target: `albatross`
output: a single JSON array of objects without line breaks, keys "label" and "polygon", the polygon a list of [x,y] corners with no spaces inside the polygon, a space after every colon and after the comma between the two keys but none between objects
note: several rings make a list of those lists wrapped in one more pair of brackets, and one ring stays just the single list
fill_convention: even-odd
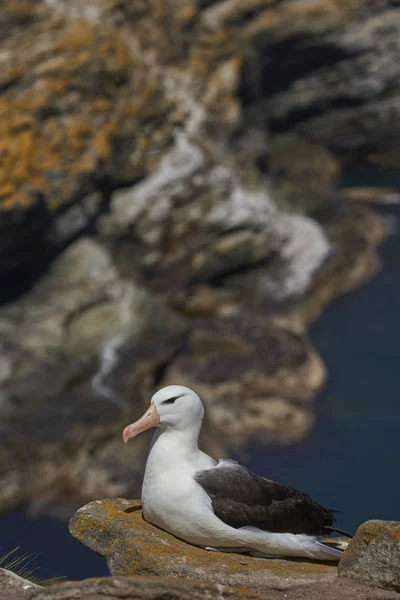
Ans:
[{"label": "albatross", "polygon": [[150,447],[146,465],[142,491],[142,507],[145,520],[158,527],[191,544],[211,550],[231,552],[249,552],[254,555],[268,557],[304,557],[320,560],[339,560],[343,552],[319,541],[317,537],[338,530],[334,528],[335,519],[332,510],[325,508],[300,491],[257,475],[235,461],[226,459],[215,460],[199,449],[198,440],[204,415],[204,407],[198,395],[186,386],[171,385],[163,388],[153,395],[149,408],[141,418],[125,428],[122,435],[125,442],[152,427],[156,428]]}]

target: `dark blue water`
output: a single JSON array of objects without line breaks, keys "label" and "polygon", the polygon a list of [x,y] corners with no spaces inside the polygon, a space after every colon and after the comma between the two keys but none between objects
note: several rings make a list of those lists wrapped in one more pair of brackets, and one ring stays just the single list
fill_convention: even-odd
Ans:
[{"label": "dark blue water", "polygon": [[[312,329],[311,336],[328,367],[329,379],[325,390],[316,403],[317,420],[314,429],[306,440],[287,446],[249,446],[246,451],[248,466],[259,473],[303,490],[325,505],[339,510],[338,521],[342,528],[354,531],[361,522],[373,518],[400,520],[400,402],[399,385],[400,361],[400,233],[396,232],[384,244],[381,250],[384,267],[377,277],[362,288],[337,300],[328,307],[322,318]],[[31,519],[19,511],[0,518],[0,546],[4,553],[20,544],[22,552],[40,552],[41,556],[34,562],[39,568],[37,576],[43,579],[63,575],[70,579],[77,579],[108,574],[104,560],[71,538],[66,523],[47,517]],[[400,184],[398,180],[383,183],[387,185]]]},{"label": "dark blue water", "polygon": [[93,576],[105,576],[109,574],[105,560],[72,538],[69,533],[68,524],[57,519],[48,517],[31,518],[21,511],[4,515],[0,520],[0,556],[20,545],[20,550],[15,555],[40,553],[29,565],[29,569],[37,569],[34,575],[39,581],[61,576],[71,579],[82,579]]}]

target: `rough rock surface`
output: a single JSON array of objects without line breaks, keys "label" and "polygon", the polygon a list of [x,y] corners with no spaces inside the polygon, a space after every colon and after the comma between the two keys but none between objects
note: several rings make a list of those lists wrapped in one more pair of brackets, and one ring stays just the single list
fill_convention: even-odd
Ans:
[{"label": "rough rock surface", "polygon": [[384,588],[392,589],[400,593],[400,521],[390,521],[372,520],[362,524],[359,528],[355,536],[351,541],[340,563],[339,576],[350,578]]},{"label": "rough rock surface", "polygon": [[[265,262],[280,251],[283,245],[298,235],[296,225],[281,214],[266,190],[253,190],[243,183],[231,164],[217,163],[217,157],[181,135],[172,151],[164,157],[156,174],[130,189],[114,193],[111,199],[111,212],[100,221],[100,230],[116,249],[115,259],[126,274],[142,277],[155,292],[166,294],[176,301],[191,285],[219,280],[230,273]],[[310,241],[315,251],[317,263],[314,269],[323,261],[329,250],[329,245],[317,224],[313,223],[310,233]],[[173,286],[167,285],[173,277]],[[189,198],[187,192],[189,187],[191,191]]]},{"label": "rough rock surface", "polygon": [[[138,205],[134,212],[138,217],[145,199],[157,190],[163,197],[152,210],[157,221],[169,218],[175,205],[176,222],[181,219],[181,211],[191,211],[190,226],[207,205],[211,186],[232,202],[249,195],[248,184],[224,145],[233,130],[242,128],[238,89],[259,91],[246,102],[251,113],[261,96],[263,121],[297,120],[300,132],[335,148],[345,144],[368,147],[368,152],[394,152],[397,91],[399,9],[388,2],[372,3],[317,0],[311,4],[305,0],[286,2],[263,0],[238,3],[227,0],[203,5],[191,0],[150,2],[140,7],[111,0],[93,0],[82,7],[79,2],[16,1],[2,6],[1,60],[0,127],[2,142],[0,157],[1,272],[12,272],[18,268],[40,266],[49,247],[59,245],[95,221],[111,190],[153,174],[149,182],[135,193]],[[274,247],[259,230],[264,220],[249,227],[236,217],[230,227],[238,238],[237,256],[223,264],[222,272],[268,257]],[[172,182],[167,172],[173,157],[169,154],[177,129],[190,133],[196,164],[188,160],[189,183],[178,183],[184,174],[179,167]],[[142,258],[151,273],[158,267],[157,233],[145,213],[133,226],[139,242],[138,262]],[[227,253],[215,243],[208,247],[202,233],[192,236],[188,250],[200,253],[193,265],[194,276],[204,277],[204,263],[210,251],[217,277]],[[207,209],[214,217],[202,224],[213,238],[216,221],[212,204]],[[180,231],[173,218],[169,234],[188,240],[188,230]],[[253,149],[239,145],[233,149],[248,162]],[[184,257],[167,255],[168,267],[181,266]],[[265,203],[259,188],[253,191],[253,203]],[[218,157],[208,155],[216,139]],[[266,214],[270,233],[276,220]],[[63,235],[59,236],[58,218],[63,218]],[[275,79],[283,89],[274,89]],[[118,204],[128,202],[125,195]],[[273,76],[279,67],[280,78]],[[82,202],[90,194],[92,201]]]},{"label": "rough rock surface", "polygon": [[[51,7],[51,3],[18,1],[1,6],[0,15],[2,26],[0,40],[0,129],[1,137],[0,160],[0,204],[1,258],[0,273],[10,272],[20,267],[31,268],[43,261],[48,248],[55,216],[77,201],[96,190],[105,191],[142,177],[156,161],[157,155],[147,156],[146,149],[155,134],[160,150],[171,141],[173,126],[165,116],[173,110],[171,103],[165,100],[159,82],[140,60],[132,56],[118,31],[93,20],[64,15]],[[82,209],[82,229],[92,217]],[[132,154],[132,140],[135,147],[134,158]]]},{"label": "rough rock surface", "polygon": [[115,600],[162,600],[167,597],[173,600],[185,600],[189,599],[200,600],[242,600],[277,600],[286,598],[290,600],[336,600],[343,597],[349,600],[397,600],[398,594],[362,585],[350,580],[342,579],[331,582],[302,586],[293,589],[271,590],[267,595],[254,593],[248,590],[229,587],[221,584],[158,576],[112,577],[62,583],[43,588],[4,569],[0,569],[0,578],[2,585],[0,591],[0,600],[98,600],[102,599]]},{"label": "rough rock surface", "polygon": [[143,520],[140,502],[119,499],[92,502],[79,510],[70,521],[70,533],[77,539],[106,558],[112,575],[169,575],[244,588],[265,594],[272,589],[286,590],[295,587],[321,581],[333,581],[337,573],[337,567],[332,564],[318,564],[303,560],[291,561],[280,559],[260,559],[232,553],[216,553],[192,546],[156,528]]},{"label": "rough rock surface", "polygon": [[[340,0],[317,0],[313,2],[293,0],[282,3],[259,2],[245,25],[247,34],[257,45],[261,56],[254,67],[250,58],[246,79],[250,90],[249,111],[263,115],[275,129],[293,129],[306,136],[311,140],[326,145],[350,156],[357,151],[365,155],[390,153],[399,156],[399,97],[400,12],[398,4],[387,0],[370,2],[359,0],[344,2]],[[219,3],[226,6],[232,3]],[[234,12],[232,5],[231,18]]]},{"label": "rough rock surface", "polygon": [[314,423],[310,403],[312,395],[321,388],[325,379],[325,369],[321,360],[304,334],[284,327],[273,320],[243,310],[238,314],[224,318],[208,318],[195,322],[187,344],[165,372],[164,383],[180,382],[196,389],[206,406],[207,422],[218,439],[227,437],[238,445],[250,437],[258,434],[283,440],[302,438]]},{"label": "rough rock surface", "polygon": [[100,579],[90,579],[79,582],[68,582],[51,589],[42,590],[34,596],[35,600],[95,600],[99,599],[118,600],[162,600],[166,598],[173,600],[222,600],[261,600],[261,596],[246,590],[240,590],[214,583],[203,583],[169,577],[112,577]]},{"label": "rough rock surface", "polygon": [[0,568],[0,600],[32,600],[35,591],[40,589],[39,586],[17,575],[13,572],[6,569]]}]

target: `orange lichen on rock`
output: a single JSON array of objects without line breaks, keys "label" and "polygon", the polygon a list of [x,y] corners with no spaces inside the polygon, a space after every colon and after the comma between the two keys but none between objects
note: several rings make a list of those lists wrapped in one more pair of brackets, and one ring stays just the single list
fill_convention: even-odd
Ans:
[{"label": "orange lichen on rock", "polygon": [[[24,207],[33,206],[41,197],[50,212],[76,200],[81,191],[91,191],[96,172],[100,170],[100,177],[106,176],[118,185],[136,178],[144,172],[145,158],[141,156],[137,166],[131,161],[131,151],[113,153],[121,140],[132,138],[151,102],[153,115],[157,113],[161,104],[164,115],[163,95],[158,83],[146,66],[132,56],[125,42],[117,31],[106,26],[44,13],[42,8],[36,26],[28,29],[23,45],[15,35],[2,42],[2,65],[1,83],[7,86],[0,99],[0,210],[11,210],[14,203]],[[147,123],[147,138],[151,140],[151,130],[156,128],[159,136],[161,127]],[[161,131],[168,139],[172,133],[172,127],[165,126]],[[147,153],[147,147],[141,146],[141,153]]]},{"label": "orange lichen on rock", "polygon": [[341,576],[348,577],[384,588],[400,591],[400,521],[392,521],[372,520],[364,523],[360,526],[355,537],[351,541],[340,563],[339,572]]},{"label": "orange lichen on rock", "polygon": [[107,499],[90,503],[79,510],[70,521],[70,533],[77,539],[106,558],[112,575],[133,575],[138,574],[169,575],[242,587],[255,591],[264,593],[273,588],[287,589],[319,581],[329,581],[334,579],[337,573],[337,567],[331,564],[313,563],[306,560],[263,559],[233,553],[223,553],[209,552],[201,548],[190,545],[159,529],[148,523],[143,519],[140,502],[121,499]]}]

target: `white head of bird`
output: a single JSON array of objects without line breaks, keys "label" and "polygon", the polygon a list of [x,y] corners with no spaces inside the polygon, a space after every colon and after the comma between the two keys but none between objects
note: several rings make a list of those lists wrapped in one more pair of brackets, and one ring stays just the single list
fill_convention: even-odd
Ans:
[{"label": "white head of bird", "polygon": [[125,443],[131,438],[153,427],[159,428],[163,431],[185,431],[192,428],[200,430],[201,425],[204,415],[204,407],[198,395],[193,391],[185,386],[175,385],[171,385],[161,389],[152,396],[151,402],[149,407],[141,418],[124,429],[122,436]]}]

